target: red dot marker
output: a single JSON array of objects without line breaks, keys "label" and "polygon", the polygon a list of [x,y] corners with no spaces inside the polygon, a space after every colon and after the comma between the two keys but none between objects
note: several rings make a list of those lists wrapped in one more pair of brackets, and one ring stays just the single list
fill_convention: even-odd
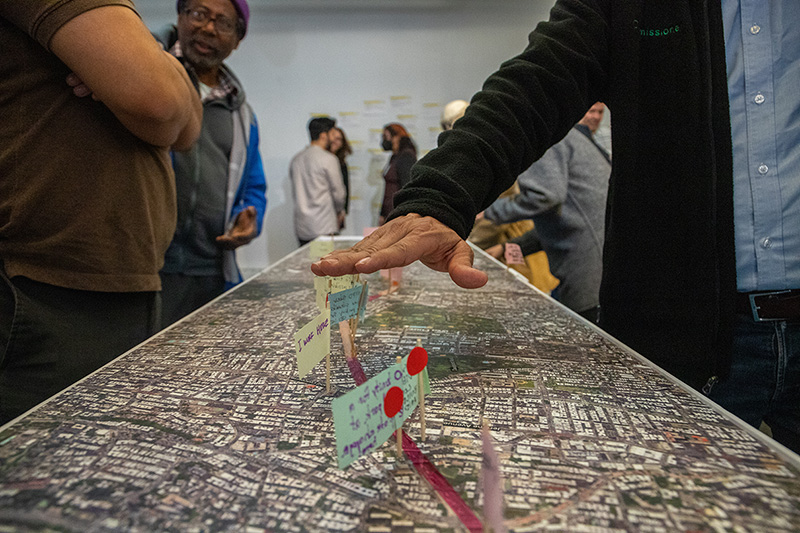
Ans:
[{"label": "red dot marker", "polygon": [[387,417],[392,418],[402,409],[404,397],[403,390],[399,387],[395,386],[388,390],[384,398],[384,411]]},{"label": "red dot marker", "polygon": [[428,362],[428,355],[426,349],[419,347],[414,347],[411,351],[407,360],[407,368],[409,375],[413,376],[421,372],[426,366]]}]

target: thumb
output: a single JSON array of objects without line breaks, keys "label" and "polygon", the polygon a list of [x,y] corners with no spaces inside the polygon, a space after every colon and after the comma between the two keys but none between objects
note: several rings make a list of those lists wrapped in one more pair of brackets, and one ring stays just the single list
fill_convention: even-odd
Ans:
[{"label": "thumb", "polygon": [[448,263],[448,272],[452,280],[458,285],[463,288],[471,289],[478,288],[484,285],[488,282],[488,275],[484,272],[473,267],[473,263],[474,255],[469,245],[462,241],[454,252]]}]

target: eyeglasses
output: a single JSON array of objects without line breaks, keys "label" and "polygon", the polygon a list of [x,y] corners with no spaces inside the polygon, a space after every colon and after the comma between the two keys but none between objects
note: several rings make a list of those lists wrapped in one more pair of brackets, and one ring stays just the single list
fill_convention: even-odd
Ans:
[{"label": "eyeglasses", "polygon": [[199,27],[203,27],[211,20],[214,24],[215,30],[221,34],[232,35],[237,32],[237,22],[226,17],[222,16],[214,17],[212,18],[208,10],[201,8],[188,8],[183,11],[189,18],[193,25]]}]

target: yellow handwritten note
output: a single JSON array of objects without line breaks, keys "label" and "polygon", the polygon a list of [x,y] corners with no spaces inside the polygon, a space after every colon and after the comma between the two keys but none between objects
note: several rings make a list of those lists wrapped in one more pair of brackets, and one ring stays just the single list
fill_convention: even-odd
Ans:
[{"label": "yellow handwritten note", "polygon": [[295,346],[299,376],[302,378],[330,352],[330,333],[331,327],[330,314],[330,310],[325,310],[302,328],[294,335]]}]

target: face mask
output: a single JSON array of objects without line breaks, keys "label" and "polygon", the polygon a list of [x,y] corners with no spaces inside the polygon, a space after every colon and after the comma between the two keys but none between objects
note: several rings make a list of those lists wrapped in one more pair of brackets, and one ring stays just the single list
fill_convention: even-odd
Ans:
[{"label": "face mask", "polygon": [[385,139],[384,139],[381,144],[382,149],[385,151],[392,151],[392,144],[391,140]]}]

